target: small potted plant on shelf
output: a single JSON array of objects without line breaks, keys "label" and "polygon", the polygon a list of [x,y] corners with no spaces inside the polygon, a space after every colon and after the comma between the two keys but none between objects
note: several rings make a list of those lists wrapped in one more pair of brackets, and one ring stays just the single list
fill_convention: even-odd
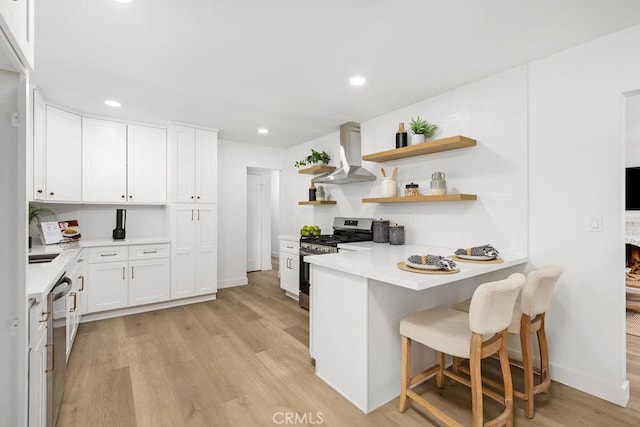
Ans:
[{"label": "small potted plant on shelf", "polygon": [[311,154],[304,159],[295,162],[294,166],[298,168],[302,166],[308,165],[312,165],[317,163],[328,164],[330,160],[330,157],[325,151],[319,152],[311,148]]},{"label": "small potted plant on shelf", "polygon": [[425,139],[432,136],[438,128],[438,126],[434,124],[430,124],[426,121],[417,116],[417,118],[412,118],[410,123],[410,127],[412,131],[412,144],[416,144],[425,142]]},{"label": "small potted plant on shelf", "polygon": [[[30,205],[28,213],[28,227],[30,227],[32,223],[38,224],[43,220],[54,216],[56,214],[52,210],[46,207],[40,206],[35,206]],[[32,245],[32,238],[30,228],[29,231],[29,236],[28,240],[29,244],[30,249]]]}]

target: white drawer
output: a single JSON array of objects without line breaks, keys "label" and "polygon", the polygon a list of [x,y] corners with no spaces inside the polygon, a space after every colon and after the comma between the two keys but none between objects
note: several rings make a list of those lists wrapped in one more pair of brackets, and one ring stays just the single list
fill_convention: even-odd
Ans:
[{"label": "white drawer", "polygon": [[129,247],[129,260],[137,260],[148,259],[165,258],[169,257],[170,251],[170,244],[153,244],[151,245],[134,245]]},{"label": "white drawer", "polygon": [[291,254],[298,255],[299,251],[299,243],[297,242],[286,241],[282,240],[280,243],[280,252],[290,253]]},{"label": "white drawer", "polygon": [[103,247],[89,248],[88,257],[89,263],[98,263],[109,262],[126,261],[128,258],[128,246],[114,246],[112,247]]}]

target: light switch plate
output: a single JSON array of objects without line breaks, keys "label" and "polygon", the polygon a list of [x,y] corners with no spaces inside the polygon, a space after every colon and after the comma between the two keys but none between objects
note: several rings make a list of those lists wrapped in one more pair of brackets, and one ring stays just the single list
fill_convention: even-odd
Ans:
[{"label": "light switch plate", "polygon": [[594,215],[593,215],[588,218],[588,231],[593,232],[601,232],[603,231],[602,226],[602,216]]}]

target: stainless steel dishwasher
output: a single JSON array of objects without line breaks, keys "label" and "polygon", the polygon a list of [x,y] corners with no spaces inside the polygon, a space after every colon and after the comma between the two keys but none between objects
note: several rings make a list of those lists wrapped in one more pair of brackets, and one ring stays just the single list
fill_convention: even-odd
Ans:
[{"label": "stainless steel dishwasher", "polygon": [[47,372],[47,427],[55,427],[64,392],[66,369],[66,298],[72,288],[72,283],[71,279],[67,277],[65,272],[58,280],[48,296],[47,303],[48,311],[54,315],[49,317],[48,332],[48,342],[54,344],[49,347],[49,360],[51,360],[51,367]]}]

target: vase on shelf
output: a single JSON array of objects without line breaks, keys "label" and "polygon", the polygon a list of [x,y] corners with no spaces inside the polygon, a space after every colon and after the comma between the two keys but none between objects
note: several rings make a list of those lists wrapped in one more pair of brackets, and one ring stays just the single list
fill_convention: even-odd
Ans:
[{"label": "vase on shelf", "polygon": [[411,139],[411,144],[413,145],[423,143],[425,142],[425,135],[423,134],[412,134]]},{"label": "vase on shelf", "polygon": [[382,197],[395,197],[397,194],[397,188],[396,181],[394,177],[384,177],[381,183],[381,189]]}]

